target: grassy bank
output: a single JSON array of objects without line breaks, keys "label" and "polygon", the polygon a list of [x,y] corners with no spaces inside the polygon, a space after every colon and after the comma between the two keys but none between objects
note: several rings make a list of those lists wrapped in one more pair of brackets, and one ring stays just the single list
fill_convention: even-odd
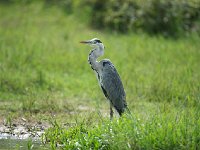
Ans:
[{"label": "grassy bank", "polygon": [[[146,149],[150,148],[155,149],[198,149],[200,140],[200,123],[199,119],[200,97],[200,72],[199,68],[200,64],[200,49],[199,37],[192,35],[188,37],[183,37],[179,39],[167,39],[157,36],[151,37],[143,33],[139,34],[131,33],[127,35],[98,31],[88,28],[87,23],[87,17],[77,11],[75,14],[69,14],[60,9],[56,6],[46,6],[39,2],[34,2],[29,4],[18,4],[12,5],[0,4],[0,99],[0,108],[1,120],[10,118],[17,119],[15,118],[25,117],[31,120],[47,120],[53,123],[53,128],[48,130],[46,136],[50,141],[54,149],[57,142],[65,147],[62,148],[88,148],[117,149],[121,148],[128,149]],[[105,58],[109,58],[115,65],[122,79],[127,95],[127,102],[133,115],[134,120],[125,118],[119,120],[109,121],[108,113],[109,107],[97,83],[95,76],[87,62],[87,57],[90,47],[80,45],[79,41],[92,38],[97,37],[101,39],[105,45]],[[68,129],[63,128],[62,123],[69,124]]]}]

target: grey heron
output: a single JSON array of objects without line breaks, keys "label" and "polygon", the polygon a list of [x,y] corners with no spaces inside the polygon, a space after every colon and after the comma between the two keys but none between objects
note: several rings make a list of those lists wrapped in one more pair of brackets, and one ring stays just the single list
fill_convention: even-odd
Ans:
[{"label": "grey heron", "polygon": [[112,63],[109,59],[104,59],[100,61],[97,61],[97,58],[104,55],[104,46],[102,42],[98,39],[97,38],[93,38],[93,39],[85,41],[81,41],[80,43],[88,44],[89,45],[93,47],[93,48],[90,52],[88,58],[88,63],[89,63],[91,67],[97,75],[97,78],[100,86],[106,98],[109,100],[110,104],[110,118],[112,119],[114,113],[112,108],[114,107],[119,114],[121,116],[127,107],[126,98],[126,96],[122,82],[118,73],[116,69]]}]

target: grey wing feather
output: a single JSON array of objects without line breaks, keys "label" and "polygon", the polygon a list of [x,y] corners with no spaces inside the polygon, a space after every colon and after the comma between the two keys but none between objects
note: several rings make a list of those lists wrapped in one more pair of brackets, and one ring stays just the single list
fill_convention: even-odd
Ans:
[{"label": "grey wing feather", "polygon": [[124,112],[124,107],[125,109],[127,105],[126,102],[126,97],[122,82],[121,81],[120,77],[117,71],[114,66],[110,61],[104,60],[102,63],[103,66],[102,75],[100,80],[100,84],[105,96],[110,100],[112,104],[118,112],[120,114]]}]

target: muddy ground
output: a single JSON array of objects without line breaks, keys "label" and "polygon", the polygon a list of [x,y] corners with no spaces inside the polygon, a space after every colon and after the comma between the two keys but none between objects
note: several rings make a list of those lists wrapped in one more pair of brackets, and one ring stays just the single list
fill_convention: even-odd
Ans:
[{"label": "muddy ground", "polygon": [[36,138],[40,138],[44,132],[44,130],[50,127],[50,125],[48,123],[39,121],[30,121],[25,118],[21,118],[13,120],[13,123],[9,122],[4,119],[3,118],[0,122],[0,139],[6,139],[8,137],[20,139]]}]

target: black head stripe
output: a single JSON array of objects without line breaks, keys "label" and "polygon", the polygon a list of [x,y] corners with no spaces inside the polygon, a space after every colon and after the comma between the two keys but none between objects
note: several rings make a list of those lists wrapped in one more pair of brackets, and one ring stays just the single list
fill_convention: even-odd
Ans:
[{"label": "black head stripe", "polygon": [[98,40],[94,40],[98,43],[103,43],[101,41],[97,39]]}]

